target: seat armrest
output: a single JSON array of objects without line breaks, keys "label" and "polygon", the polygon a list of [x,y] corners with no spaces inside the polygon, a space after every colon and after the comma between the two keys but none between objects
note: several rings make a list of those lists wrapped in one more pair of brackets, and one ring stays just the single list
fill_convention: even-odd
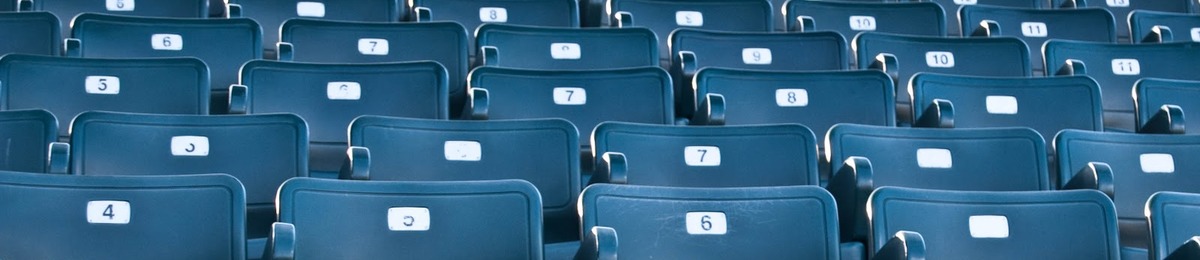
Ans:
[{"label": "seat armrest", "polygon": [[873,180],[873,170],[868,158],[856,156],[851,156],[844,161],[831,178],[826,189],[834,196],[837,205],[840,229],[842,241],[864,241],[867,235],[866,202],[869,196],[874,189]]},{"label": "seat armrest", "polygon": [[293,61],[294,57],[294,46],[287,42],[279,42],[276,44],[277,56],[277,61]]},{"label": "seat armrest", "polygon": [[1177,248],[1164,258],[1164,260],[1171,260],[1200,259],[1200,236],[1193,236],[1189,240],[1179,247]]},{"label": "seat armrest", "polygon": [[53,174],[68,174],[70,162],[70,144],[63,142],[50,142],[49,147],[48,156],[46,168],[46,172]]},{"label": "seat armrest", "polygon": [[813,17],[807,16],[796,16],[796,22],[789,30],[793,32],[806,32],[813,31],[815,27],[815,21]]},{"label": "seat armrest", "polygon": [[613,18],[614,18],[616,23],[615,27],[621,28],[632,27],[634,26],[633,17],[631,13],[624,11],[620,11],[615,14]]},{"label": "seat armrest", "polygon": [[267,238],[267,243],[261,259],[280,260],[289,260],[294,259],[295,249],[295,241],[296,237],[294,225],[289,223],[276,222],[272,224],[271,232]]},{"label": "seat armrest", "polygon": [[1074,0],[1063,0],[1061,3],[1057,4],[1058,7],[1064,9],[1071,9],[1079,7],[1084,5]]},{"label": "seat armrest", "polygon": [[1173,41],[1173,34],[1170,28],[1166,26],[1156,25],[1152,27],[1150,32],[1141,39],[1141,43],[1160,43],[1169,42]]},{"label": "seat armrest", "polygon": [[77,58],[82,57],[82,44],[80,39],[72,38],[65,38],[63,48],[63,55],[66,57],[70,57]]},{"label": "seat armrest", "polygon": [[918,232],[904,231],[898,231],[893,237],[889,239],[883,247],[876,253],[872,259],[886,260],[895,259],[904,259],[921,260],[925,259],[925,243],[923,238]]},{"label": "seat armrest", "polygon": [[705,95],[698,109],[694,114],[692,120],[690,120],[690,125],[705,125],[716,126],[725,125],[725,101],[723,95],[714,93],[710,93]]},{"label": "seat armrest", "polygon": [[481,88],[471,88],[468,92],[468,101],[464,105],[463,112],[461,116],[464,120],[488,120],[489,98],[489,93],[487,89]]},{"label": "seat armrest", "polygon": [[990,20],[982,20],[979,24],[979,26],[975,28],[973,32],[970,33],[970,36],[975,37],[989,37],[1002,35],[1000,27],[997,21]]},{"label": "seat armrest", "polygon": [[922,116],[915,121],[914,127],[947,128],[954,128],[954,109],[951,101],[943,99],[934,99],[930,105],[924,109]]},{"label": "seat armrest", "polygon": [[1169,104],[1164,104],[1156,112],[1145,125],[1138,126],[1138,133],[1173,134],[1185,134],[1185,114],[1180,106]]},{"label": "seat armrest", "polygon": [[1062,188],[1064,190],[1087,189],[1099,190],[1105,194],[1111,199],[1115,199],[1115,192],[1113,182],[1113,173],[1111,168],[1108,164],[1100,162],[1089,162],[1086,166],[1074,175]]},{"label": "seat armrest", "polygon": [[596,159],[597,166],[590,183],[602,183],[623,184],[627,184],[627,163],[626,158],[623,153],[615,152],[606,152]]},{"label": "seat armrest", "polygon": [[232,4],[232,3],[226,5],[226,18],[241,18],[243,15],[242,8],[240,4]]},{"label": "seat armrest", "polygon": [[346,152],[347,156],[344,161],[341,169],[339,173],[339,179],[350,180],[370,180],[369,170],[370,168],[370,153],[368,148],[357,146],[350,146]]},{"label": "seat armrest", "polygon": [[414,21],[419,22],[428,22],[432,20],[431,15],[431,9],[426,7],[422,7],[418,6],[413,9],[414,17]]},{"label": "seat armrest", "polygon": [[616,231],[610,227],[596,226],[591,228],[588,233],[584,234],[580,247],[575,257],[576,260],[617,260],[617,255],[618,239]]},{"label": "seat armrest", "polygon": [[230,85],[228,97],[228,114],[240,115],[249,113],[249,94],[247,86],[238,84]]},{"label": "seat armrest", "polygon": [[479,52],[479,56],[477,59],[477,66],[496,66],[498,63],[498,47],[492,46],[481,46]]},{"label": "seat armrest", "polygon": [[1073,59],[1068,59],[1064,62],[1063,66],[1058,69],[1055,75],[1061,76],[1084,75],[1086,74],[1086,66],[1082,61]]},{"label": "seat armrest", "polygon": [[893,82],[897,85],[899,85],[899,81],[898,62],[897,58],[893,54],[887,53],[880,53],[875,56],[875,60],[870,63],[868,67],[870,69],[879,70],[884,72],[892,78]]},{"label": "seat armrest", "polygon": [[19,0],[18,3],[18,11],[23,12],[27,12],[34,11],[33,8],[33,0]]}]

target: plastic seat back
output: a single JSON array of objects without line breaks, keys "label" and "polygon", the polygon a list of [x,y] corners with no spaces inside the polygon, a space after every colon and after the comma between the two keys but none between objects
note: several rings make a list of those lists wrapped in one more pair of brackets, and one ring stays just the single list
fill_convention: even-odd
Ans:
[{"label": "plastic seat back", "polygon": [[212,174],[181,176],[81,176],[11,172],[0,172],[0,195],[8,198],[0,206],[7,214],[0,215],[0,242],[10,245],[0,249],[0,257],[7,259],[82,259],[95,258],[146,259],[166,257],[178,259],[245,259],[245,192],[237,179],[224,174]]},{"label": "plastic seat back", "polygon": [[585,237],[595,227],[608,227],[615,231],[618,242],[615,254],[621,258],[705,259],[710,258],[726,259],[737,258],[770,259],[839,259],[836,208],[833,199],[827,191],[816,186],[753,187],[741,188],[686,188],[631,185],[597,184],[588,187],[583,193],[580,206]]},{"label": "plastic seat back", "polygon": [[1116,220],[1113,204],[1103,193],[1092,190],[1059,191],[998,192],[925,190],[894,187],[882,187],[872,194],[870,199],[871,219],[871,251],[880,250],[887,241],[901,231],[918,233],[924,240],[924,256],[930,258],[1013,259],[1037,258],[1044,259],[1120,259]]},{"label": "plastic seat back", "polygon": [[1148,219],[1152,237],[1152,246],[1149,251],[1151,259],[1165,259],[1173,253],[1185,247],[1195,248],[1195,245],[1184,245],[1200,234],[1200,229],[1193,225],[1200,214],[1200,195],[1193,193],[1167,192],[1160,192],[1151,196],[1146,204],[1146,218]]},{"label": "plastic seat back", "polygon": [[0,112],[0,139],[6,142],[6,149],[0,151],[0,156],[5,159],[0,161],[0,171],[40,172],[48,172],[49,147],[51,142],[57,141],[59,124],[55,116],[46,110],[34,109],[32,110],[13,110]]},{"label": "plastic seat back", "polygon": [[810,127],[819,139],[836,123],[848,123],[887,126],[895,126],[895,105],[893,81],[885,74],[878,71],[810,72],[777,72],[706,68],[698,72],[692,88],[696,90],[696,97],[703,97],[709,94],[720,94],[725,98],[725,125],[739,125],[785,123],[798,123]]},{"label": "plastic seat back", "polygon": [[682,187],[735,187],[801,185],[818,185],[816,140],[813,133],[806,127],[796,124],[708,127],[651,125],[616,122],[605,122],[596,127],[592,140],[598,170],[605,168],[601,164],[606,153],[621,153],[627,162],[627,183],[637,185],[675,186]]},{"label": "plastic seat back", "polygon": [[833,173],[837,173],[846,159],[852,156],[864,157],[870,161],[873,172],[873,187],[890,186],[899,186],[919,188],[958,190],[1006,191],[1048,190],[1055,186],[1049,182],[1046,148],[1042,136],[1029,128],[990,128],[968,129],[905,128],[842,124],[831,127],[826,142]]},{"label": "plastic seat back", "polygon": [[[518,180],[443,182],[412,182],[333,180],[310,178],[295,178],[287,182],[279,189],[278,206],[281,222],[293,224],[295,233],[294,256],[298,258],[331,259],[347,258],[356,259],[373,259],[390,258],[400,255],[414,259],[475,259],[490,258],[513,259],[542,259],[542,227],[541,200],[537,189],[527,182]],[[329,214],[337,211],[344,214]]]},{"label": "plastic seat back", "polygon": [[[624,68],[659,65],[658,54],[660,49],[657,44],[658,39],[651,30],[643,28],[561,28],[522,26],[498,24],[484,24],[476,30],[476,44],[483,52],[479,57],[481,65],[515,68],[551,70],[582,70]],[[487,49],[494,49],[496,54],[488,58]],[[669,49],[661,48],[664,52]]]},{"label": "plastic seat back", "polygon": [[783,11],[789,31],[806,31],[810,30],[825,31],[836,31],[848,39],[852,39],[860,32],[869,31],[910,35],[941,36],[946,36],[946,15],[938,3],[926,2],[871,2],[849,1],[794,0],[787,2]]},{"label": "plastic seat back", "polygon": [[914,102],[914,118],[925,117],[935,100],[945,100],[953,103],[953,119],[955,128],[1012,127],[1029,127],[1042,134],[1047,143],[1052,142],[1053,135],[1064,129],[1103,131],[1103,118],[1100,88],[1094,80],[1085,76],[1020,78],[1014,77],[981,77],[920,73],[915,75],[909,85],[911,89]]},{"label": "plastic seat back", "polygon": [[671,124],[674,120],[671,85],[671,79],[664,70],[654,67],[610,70],[570,71],[523,70],[488,67],[481,67],[472,72],[469,88],[473,91],[486,88],[489,98],[488,119],[564,118],[573,123],[580,131],[580,143],[587,145],[592,129],[601,122],[612,121],[633,122],[655,124]]},{"label": "plastic seat back", "polygon": [[[1145,78],[1135,82],[1133,98],[1135,103],[1134,109],[1136,120],[1136,126],[1140,132],[1146,131],[1158,126],[1155,117],[1161,117],[1164,112],[1164,106],[1178,106],[1185,116],[1188,111],[1196,111],[1200,106],[1200,98],[1196,98],[1200,93],[1200,81],[1190,81],[1153,78]],[[1195,134],[1200,128],[1200,121],[1183,121],[1184,130],[1191,129],[1190,133]]]},{"label": "plastic seat back", "polygon": [[20,53],[55,56],[60,55],[62,48],[62,33],[60,27],[60,22],[55,15],[47,12],[0,12],[0,35],[5,35],[5,44],[0,45],[0,55],[15,53]]},{"label": "plastic seat back", "polygon": [[[1172,42],[1200,42],[1200,15],[1194,14],[1140,10],[1135,10],[1130,13],[1127,19],[1130,31],[1130,41],[1134,43],[1145,42],[1148,40],[1151,42],[1163,41]],[[1154,27],[1165,27],[1170,29],[1172,33],[1171,39],[1164,39],[1160,36],[1150,36],[1156,32]],[[1157,41],[1150,40],[1158,37]],[[1126,22],[1123,20],[1118,20],[1118,22]]]}]

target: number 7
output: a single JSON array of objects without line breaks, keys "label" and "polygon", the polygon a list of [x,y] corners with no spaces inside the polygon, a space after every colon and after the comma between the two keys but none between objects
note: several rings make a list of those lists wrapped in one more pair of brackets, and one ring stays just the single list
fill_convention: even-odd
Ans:
[{"label": "number 7", "polygon": [[697,151],[701,153],[700,160],[700,162],[704,162],[704,159],[707,153],[707,149],[698,149]]},{"label": "number 7", "polygon": [[566,90],[566,91],[568,94],[567,101],[571,101],[571,100],[573,96],[574,91],[572,90]]}]

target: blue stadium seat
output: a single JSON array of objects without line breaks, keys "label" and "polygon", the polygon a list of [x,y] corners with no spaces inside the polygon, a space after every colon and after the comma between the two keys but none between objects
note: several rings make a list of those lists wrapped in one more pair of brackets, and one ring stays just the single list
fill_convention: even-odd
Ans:
[{"label": "blue stadium seat", "polygon": [[[1017,38],[1005,37],[983,38],[951,38],[901,35],[867,32],[859,34],[855,39],[853,46],[857,55],[857,64],[859,69],[875,69],[882,70],[892,76],[900,87],[918,72],[928,72],[963,75],[984,76],[1030,76],[1032,72],[1029,51],[1024,42]],[[906,91],[898,90],[896,94],[897,101],[898,125],[908,125],[912,123],[910,111],[911,98]]]},{"label": "blue stadium seat", "polygon": [[1110,199],[1098,191],[1043,191],[1009,192],[924,190],[895,187],[883,187],[872,194],[870,200],[872,237],[870,243],[874,259],[1120,259],[1115,210]]},{"label": "blue stadium seat", "polygon": [[396,22],[405,20],[408,10],[403,10],[405,5],[398,0],[371,0],[337,1],[287,0],[225,0],[228,4],[228,16],[232,18],[244,17],[253,19],[262,25],[263,32],[261,45],[269,59],[276,57],[276,44],[280,39],[280,27],[287,20],[293,18],[307,18],[333,20],[370,22]]},{"label": "blue stadium seat", "polygon": [[72,38],[66,41],[66,57],[109,58],[172,57],[191,56],[203,60],[209,67],[212,88],[211,112],[215,114],[226,113],[228,87],[236,83],[239,69],[247,61],[262,58],[262,49],[257,47],[261,41],[261,28],[251,19],[200,19],[160,18],[121,16],[86,13],[78,16],[74,19],[72,27]]},{"label": "blue stadium seat", "polygon": [[[773,28],[776,11],[768,0],[608,0],[607,7],[610,27],[643,27],[651,29],[659,39],[659,49],[667,50],[671,32],[678,28],[691,28],[719,31],[770,32]],[[671,61],[671,53],[660,53],[660,60]]]},{"label": "blue stadium seat", "polygon": [[697,73],[691,87],[699,101],[710,95],[722,95],[725,108],[724,121],[726,125],[740,125],[786,123],[798,123],[810,128],[820,139],[833,124],[844,123],[890,126],[895,126],[895,103],[893,82],[885,73],[872,70],[850,71],[792,72],[757,71],[715,68],[705,68]]},{"label": "blue stadium seat", "polygon": [[18,1],[2,1],[4,2],[0,2],[0,12],[11,12],[18,11]]},{"label": "blue stadium seat", "polygon": [[817,186],[750,187],[744,188],[688,188],[629,185],[597,184],[584,189],[580,203],[584,238],[576,259],[717,259],[839,259],[836,205],[829,193]]},{"label": "blue stadium seat", "polygon": [[1160,191],[1200,192],[1200,180],[1187,174],[1200,170],[1200,164],[1193,163],[1191,158],[1200,153],[1200,136],[1191,135],[1139,134],[1065,130],[1056,137],[1054,143],[1058,156],[1058,166],[1060,178],[1064,180],[1081,177],[1090,178],[1107,178],[1112,180],[1112,189],[1117,190],[1114,200],[1120,220],[1121,242],[1125,246],[1137,248],[1147,248],[1149,237],[1144,211],[1147,199],[1153,194]]},{"label": "blue stadium seat", "polygon": [[939,4],[945,12],[944,14],[947,19],[947,31],[949,36],[962,36],[965,34],[961,34],[960,21],[961,16],[958,16],[958,10],[963,7],[975,5],[984,5],[1034,9],[1037,8],[1044,8],[1048,5],[1065,5],[1070,8],[1074,8],[1077,4],[1074,2],[1085,2],[1080,0],[981,0],[931,0],[931,2]]},{"label": "blue stadium seat", "polygon": [[658,58],[659,49],[656,36],[649,29],[641,28],[562,28],[523,26],[496,24],[484,24],[476,30],[476,41],[480,54],[477,58],[479,65],[545,70],[560,69],[582,70],[650,66],[660,66]]},{"label": "blue stadium seat", "polygon": [[264,259],[386,259],[401,256],[408,259],[543,259],[541,200],[537,189],[527,182],[519,180],[444,182],[414,182],[331,180],[310,178],[295,178],[288,181],[279,189],[278,200],[279,222],[275,223]]},{"label": "blue stadium seat", "polygon": [[449,181],[505,179],[522,179],[534,184],[541,193],[545,218],[546,243],[578,240],[578,216],[574,206],[580,190],[580,163],[578,133],[574,126],[565,120],[551,119],[477,121],[451,121],[369,116],[356,118],[349,126],[351,164],[342,173],[342,179],[398,180],[403,181]]},{"label": "blue stadium seat", "polygon": [[5,159],[0,161],[0,171],[14,171],[43,173],[48,171],[49,148],[51,143],[57,141],[58,122],[54,115],[44,110],[37,109],[31,110],[8,110],[0,112],[0,140],[6,141],[6,148],[0,151],[0,157]]},{"label": "blue stadium seat", "polygon": [[1038,61],[1043,60],[1041,48],[1048,39],[1072,40],[1113,43],[1117,42],[1117,35],[1112,14],[1106,10],[1098,8],[1058,9],[1039,10],[1035,9],[992,6],[962,6],[957,16],[961,19],[962,36],[1010,36],[1022,39],[1030,49],[1032,63],[1035,74],[1044,75],[1045,67]]},{"label": "blue stadium seat", "polygon": [[413,12],[412,19],[419,22],[440,21],[453,21],[459,23],[469,31],[470,53],[473,57],[478,48],[474,46],[474,32],[481,25],[487,23],[497,23],[534,26],[579,28],[579,3],[575,0],[487,0],[483,1],[475,0],[414,0],[407,2],[407,8]]},{"label": "blue stadium seat", "polygon": [[696,70],[711,67],[785,71],[846,70],[851,57],[848,53],[845,39],[835,32],[788,33],[761,32],[755,33],[707,31],[691,29],[678,29],[670,34],[670,48],[672,63],[670,71],[676,84],[675,90],[677,103],[676,111],[680,116],[689,117],[696,108],[694,102],[694,91],[691,87]]},{"label": "blue stadium seat", "polygon": [[[195,58],[139,58],[129,59],[56,57],[13,54],[0,57],[0,88],[5,100],[1,101],[3,109],[45,109],[61,118],[57,125],[67,126],[76,115],[86,111],[97,110],[146,113],[203,115],[209,113],[210,95],[209,70],[203,62]],[[58,130],[57,136],[68,137],[67,127]]]},{"label": "blue stadium seat", "polygon": [[[919,73],[910,80],[909,88],[913,97],[914,117],[920,119],[917,125],[963,128],[1006,127],[1030,127],[1051,140],[1055,134],[1064,129],[1076,129],[1098,131],[1103,131],[1103,119],[1100,89],[1096,81],[1086,76],[1021,78],[1017,77],[982,77]],[[939,125],[947,121],[951,125]]]},{"label": "blue stadium seat", "polygon": [[817,142],[812,132],[802,125],[792,124],[712,127],[668,126],[614,122],[606,122],[597,126],[592,138],[595,167],[592,183],[610,183],[643,185],[689,187],[736,187],[802,185],[818,185]]},{"label": "blue stadium seat", "polygon": [[[1135,10],[1181,13],[1192,13],[1200,11],[1196,1],[1184,0],[1167,0],[1145,1],[1115,0],[1106,0],[1104,1],[1094,0],[1087,5],[1094,7],[1101,7],[1110,11],[1113,15],[1119,19],[1123,19],[1129,17],[1131,12]],[[1117,25],[1119,36],[1122,40],[1122,43],[1137,42],[1141,39],[1133,38],[1129,35],[1131,29],[1128,23],[1118,21]]]},{"label": "blue stadium seat", "polygon": [[672,124],[675,120],[672,101],[671,78],[662,68],[652,67],[606,70],[575,71],[559,70],[555,71],[511,69],[492,67],[481,67],[472,71],[469,82],[469,88],[476,100],[486,100],[485,104],[479,102],[463,114],[471,114],[477,119],[507,119],[564,118],[571,122],[580,130],[579,143],[588,146],[592,129],[601,122],[616,121],[656,124]]},{"label": "blue stadium seat", "polygon": [[0,249],[0,259],[93,259],[97,258],[138,259],[172,258],[177,259],[246,259],[244,234],[246,193],[238,180],[227,175],[213,174],[182,176],[75,176],[13,172],[0,172],[0,193],[8,198],[0,206],[0,210],[8,213],[0,215],[0,243],[7,245]]},{"label": "blue stadium seat", "polygon": [[[308,127],[300,117],[288,114],[237,116],[158,115],[103,112],[84,112],[72,122],[70,146],[57,142],[51,150],[51,173],[68,172],[78,175],[165,175],[211,173],[226,173],[238,178],[246,188],[247,219],[246,238],[266,238],[270,224],[275,218],[275,193],[282,182],[290,178],[308,176]],[[250,255],[256,255],[261,244],[251,242]]]},{"label": "blue stadium seat", "polygon": [[1135,83],[1133,93],[1137,132],[1142,133],[1149,133],[1182,134],[1188,129],[1200,129],[1200,121],[1187,122],[1184,118],[1185,112],[1189,110],[1193,111],[1200,106],[1200,98],[1197,98],[1200,93],[1200,81],[1187,81],[1152,78],[1143,78]]},{"label": "blue stadium seat", "polygon": [[0,34],[5,36],[5,44],[0,45],[0,55],[16,53],[34,54],[56,56],[61,53],[62,34],[60,30],[60,22],[53,14],[46,12],[0,12]]},{"label": "blue stadium seat", "polygon": [[[417,23],[393,23],[332,21],[308,19],[290,19],[282,25],[281,49],[278,60],[308,62],[337,63],[363,63],[432,60],[441,63],[449,73],[449,86],[451,101],[451,115],[458,115],[466,97],[464,92],[469,63],[468,54],[468,31],[458,24],[451,22]],[[391,46],[397,46],[396,51],[391,51]]]},{"label": "blue stadium seat", "polygon": [[60,20],[63,35],[70,33],[72,18],[83,13],[95,13],[149,17],[196,18],[207,18],[209,14],[209,0],[153,0],[149,1],[123,0],[107,0],[103,1],[89,0],[9,0],[19,2],[19,7],[22,12],[31,11],[43,11],[55,14]]},{"label": "blue stadium seat", "polygon": [[1055,187],[1050,181],[1047,160],[1047,151],[1042,136],[1028,128],[933,129],[925,128],[903,128],[840,124],[830,129],[825,141],[829,161],[833,175],[827,187],[838,200],[842,226],[842,237],[846,240],[864,240],[867,233],[867,219],[866,208],[868,195],[878,187],[889,186],[951,190],[1000,191],[1018,191],[1049,190]]},{"label": "blue stadium seat", "polygon": [[1129,13],[1128,24],[1130,31],[1130,40],[1135,43],[1144,42],[1200,42],[1200,15],[1168,12],[1162,12],[1142,10],[1135,10]]},{"label": "blue stadium seat", "polygon": [[852,39],[860,32],[869,31],[910,35],[941,36],[946,36],[946,15],[939,4],[928,2],[865,2],[843,1],[801,0],[791,0],[786,3],[783,12],[789,31],[797,32],[820,31],[835,31],[841,33],[846,39]]},{"label": "blue stadium seat", "polygon": [[1047,75],[1086,75],[1095,79],[1100,85],[1103,93],[1106,129],[1128,131],[1134,130],[1133,102],[1127,93],[1131,93],[1131,88],[1138,79],[1150,77],[1189,80],[1200,80],[1200,73],[1196,73],[1193,68],[1200,67],[1200,43],[1128,44],[1101,43],[1055,40],[1050,40],[1043,47]]},{"label": "blue stadium seat", "polygon": [[1195,259],[1200,258],[1200,229],[1195,224],[1200,214],[1200,194],[1192,193],[1166,192],[1158,192],[1151,196],[1146,204],[1146,217],[1149,223],[1153,238],[1151,242],[1150,259],[1158,260],[1167,259]]},{"label": "blue stadium seat", "polygon": [[303,63],[257,60],[246,63],[242,68],[241,84],[233,86],[229,100],[236,105],[229,107],[232,113],[262,114],[267,113],[293,113],[303,118],[309,125],[309,139],[312,144],[310,154],[310,170],[318,177],[332,177],[341,168],[345,153],[347,137],[347,127],[354,118],[363,115],[376,115],[439,119],[446,119],[448,115],[446,70],[436,62],[426,61],[398,63],[344,64],[316,63]]}]

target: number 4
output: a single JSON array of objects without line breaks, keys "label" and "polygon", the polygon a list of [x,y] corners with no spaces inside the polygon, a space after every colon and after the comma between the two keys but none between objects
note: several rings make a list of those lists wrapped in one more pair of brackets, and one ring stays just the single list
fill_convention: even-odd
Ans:
[{"label": "number 4", "polygon": [[115,215],[113,212],[113,206],[112,204],[108,204],[102,213],[102,216],[109,217],[107,218],[112,219],[116,216]]}]

